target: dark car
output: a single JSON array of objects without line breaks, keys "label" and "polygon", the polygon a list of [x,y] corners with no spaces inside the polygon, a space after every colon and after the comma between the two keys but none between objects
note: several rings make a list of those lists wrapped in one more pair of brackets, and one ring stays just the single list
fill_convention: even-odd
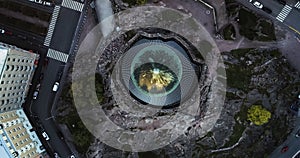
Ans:
[{"label": "dark car", "polygon": [[58,72],[57,76],[57,80],[60,80],[62,76],[62,75],[63,74],[61,70],[60,72]]},{"label": "dark car", "polygon": [[41,73],[39,80],[41,80],[39,81],[43,80],[44,76],[44,73]]},{"label": "dark car", "polygon": [[298,112],[299,110],[300,104],[300,100],[296,100],[298,101],[293,102],[291,106],[290,107],[291,110],[295,112]]},{"label": "dark car", "polygon": [[272,12],[272,10],[266,7],[263,7],[262,10],[269,14],[273,13]]},{"label": "dark car", "polygon": [[62,132],[58,131],[57,134],[59,137],[59,138],[63,140],[64,138],[64,136]]},{"label": "dark car", "polygon": [[284,0],[277,0],[280,4],[285,5],[286,5],[286,1]]},{"label": "dark car", "polygon": [[288,150],[288,146],[284,146],[281,150],[281,153],[283,153],[287,151]]}]

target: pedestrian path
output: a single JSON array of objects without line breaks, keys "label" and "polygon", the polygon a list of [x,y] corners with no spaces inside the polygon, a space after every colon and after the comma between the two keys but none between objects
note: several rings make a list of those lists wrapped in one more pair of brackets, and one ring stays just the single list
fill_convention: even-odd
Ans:
[{"label": "pedestrian path", "polygon": [[300,1],[299,1],[293,6],[296,7],[298,9],[300,9]]},{"label": "pedestrian path", "polygon": [[281,11],[276,18],[278,20],[281,22],[283,22],[288,15],[292,9],[293,8],[288,5],[285,5]]},{"label": "pedestrian path", "polygon": [[81,12],[82,12],[83,8],[84,5],[81,3],[71,0],[63,0],[61,6],[71,9]]},{"label": "pedestrian path", "polygon": [[48,49],[47,57],[60,61],[66,63],[68,59],[68,57],[69,55],[59,51],[51,49]]},{"label": "pedestrian path", "polygon": [[55,6],[54,9],[52,16],[51,21],[49,25],[48,30],[44,43],[45,46],[49,47],[52,37],[56,23],[60,9],[60,6]]}]

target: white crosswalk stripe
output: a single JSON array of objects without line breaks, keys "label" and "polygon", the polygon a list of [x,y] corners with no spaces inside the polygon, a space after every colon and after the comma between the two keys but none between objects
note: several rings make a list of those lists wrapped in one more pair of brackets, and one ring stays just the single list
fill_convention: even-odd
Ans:
[{"label": "white crosswalk stripe", "polygon": [[63,0],[62,5],[61,6],[72,9],[77,11],[82,12],[83,6],[85,6],[81,3],[71,0]]},{"label": "white crosswalk stripe", "polygon": [[68,57],[69,55],[59,51],[51,49],[48,49],[47,57],[54,59],[59,61],[64,62],[66,63],[68,59]]},{"label": "white crosswalk stripe", "polygon": [[299,9],[300,9],[300,1],[299,1],[295,4],[294,8],[295,7]]},{"label": "white crosswalk stripe", "polygon": [[278,20],[281,22],[283,22],[288,15],[292,9],[293,8],[288,5],[285,5],[281,11],[276,18]]},{"label": "white crosswalk stripe", "polygon": [[58,16],[60,10],[60,6],[55,6],[52,16],[51,21],[49,25],[48,30],[44,43],[45,46],[49,46],[51,41],[55,26]]}]

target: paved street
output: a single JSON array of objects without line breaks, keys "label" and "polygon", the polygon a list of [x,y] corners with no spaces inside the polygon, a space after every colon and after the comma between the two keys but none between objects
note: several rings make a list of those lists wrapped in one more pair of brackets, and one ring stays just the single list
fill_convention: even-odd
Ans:
[{"label": "paved street", "polygon": [[49,142],[52,147],[53,150],[60,153],[62,157],[66,157],[70,155],[70,151],[64,142],[60,140],[56,133],[57,133],[58,130],[57,130],[56,126],[51,118],[51,109],[55,95],[55,94],[56,93],[52,92],[52,87],[55,81],[57,81],[57,73],[62,70],[63,66],[61,62],[54,60],[49,60],[47,67],[45,68],[43,81],[41,82],[41,86],[39,94],[37,100],[33,101],[32,105],[31,106],[31,110],[32,114],[38,116],[38,117],[42,124],[45,130],[48,134],[50,138]]},{"label": "paved street", "polygon": [[[74,45],[75,37],[77,27],[80,22],[80,17],[85,5],[77,1],[69,0],[55,0],[55,6],[45,6],[24,0],[12,0],[17,2],[52,14],[49,23],[48,33],[43,36],[24,31],[11,26],[0,24],[0,28],[4,29],[11,34],[0,34],[0,41],[28,50],[32,50],[36,53],[40,53],[40,59],[39,66],[36,70],[32,81],[32,85],[25,103],[23,107],[29,118],[51,157],[53,157],[53,152],[57,152],[62,158],[67,158],[76,153],[73,152],[66,143],[58,134],[60,130],[56,123],[54,118],[51,113],[53,106],[57,97],[55,92],[51,92],[54,82],[59,81],[58,76],[58,72],[63,72],[69,58],[69,53],[72,53]],[[33,91],[39,82],[39,78],[42,73],[44,74],[43,80],[41,81],[41,85],[38,96],[36,100],[32,100]],[[47,142],[41,135],[41,131],[46,131],[50,138]],[[46,65],[45,61],[46,57],[48,61]]]},{"label": "paved street", "polygon": [[[41,83],[41,87],[39,95],[37,100],[32,103],[31,108],[33,115],[37,115],[44,129],[48,134],[50,138],[49,142],[52,152],[57,152],[61,157],[65,158],[70,157],[73,153],[64,141],[60,139],[60,136],[58,136],[59,128],[55,123],[54,118],[51,114],[51,110],[54,103],[56,93],[52,92],[52,88],[55,82],[60,80],[58,78],[58,73],[63,71],[69,55],[71,48],[71,46],[79,20],[81,13],[80,11],[69,8],[63,6],[59,6],[59,11],[54,11],[57,19],[55,21],[52,25],[52,27],[50,23],[51,30],[52,28],[51,36],[48,36],[48,40],[49,48],[45,53],[49,60],[47,67],[42,71],[44,75],[44,79]],[[74,3],[74,6],[78,5],[83,7],[83,4]],[[73,4],[72,2],[68,1],[69,4]],[[61,2],[65,4],[64,0]],[[58,6],[55,7],[58,8]],[[49,29],[48,32],[49,35]]]},{"label": "paved street", "polygon": [[[46,48],[46,47],[43,46],[44,37],[42,36],[31,33],[25,32],[22,30],[8,26],[1,24],[0,24],[0,28],[6,28],[4,29],[12,33],[11,35],[7,34],[0,34],[0,41],[2,41],[9,44],[14,45],[21,48],[28,50],[38,50],[43,49],[45,52]],[[1,23],[1,19],[0,22]]]}]

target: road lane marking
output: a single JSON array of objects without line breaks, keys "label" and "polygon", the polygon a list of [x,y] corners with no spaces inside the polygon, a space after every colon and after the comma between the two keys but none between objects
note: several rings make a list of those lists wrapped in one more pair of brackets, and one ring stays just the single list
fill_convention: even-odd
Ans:
[{"label": "road lane marking", "polygon": [[300,35],[300,31],[297,30],[291,26],[288,26],[288,27]]},{"label": "road lane marking", "polygon": [[297,157],[300,152],[300,150],[298,151],[297,152],[295,155],[294,154],[292,158],[296,158],[296,155]]},{"label": "road lane marking", "polygon": [[66,63],[68,59],[68,57],[69,55],[59,51],[52,49],[48,49],[47,56],[48,57],[62,62]]},{"label": "road lane marking", "polygon": [[61,6],[71,9],[81,12],[82,12],[83,8],[84,5],[81,3],[71,0],[63,0],[62,5]]},{"label": "road lane marking", "polygon": [[49,25],[48,30],[44,43],[45,46],[49,47],[51,41],[55,26],[58,16],[60,10],[60,6],[55,6],[54,9],[52,16],[51,21]]},{"label": "road lane marking", "polygon": [[276,18],[278,20],[281,22],[283,22],[288,15],[292,9],[293,8],[288,5],[285,5],[281,11]]},{"label": "road lane marking", "polygon": [[294,8],[295,7],[298,9],[300,9],[300,1],[299,1],[295,4]]}]

